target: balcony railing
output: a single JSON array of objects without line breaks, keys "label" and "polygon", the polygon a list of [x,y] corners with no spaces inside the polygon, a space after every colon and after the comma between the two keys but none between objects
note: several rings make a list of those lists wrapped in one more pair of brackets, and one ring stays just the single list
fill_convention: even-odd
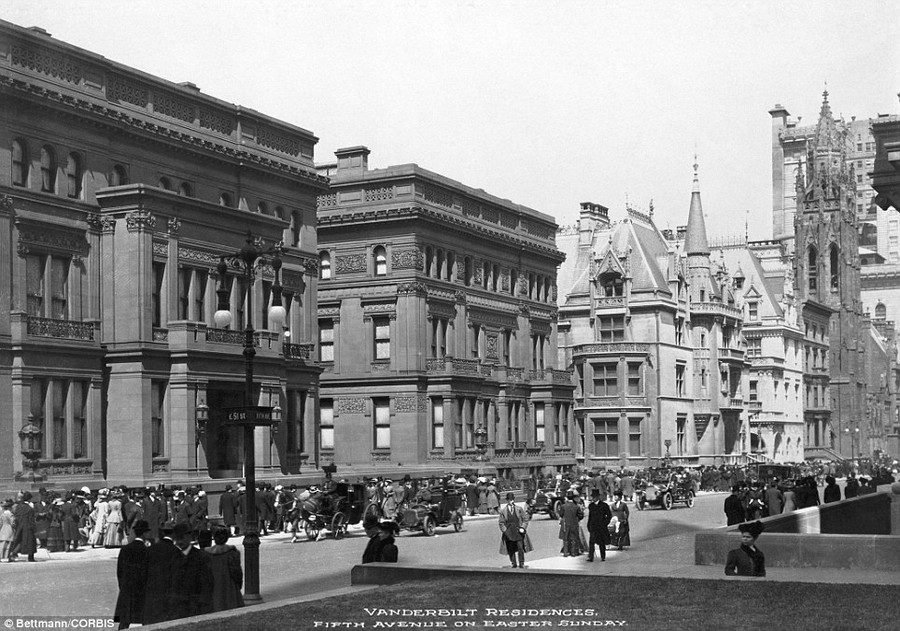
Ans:
[{"label": "balcony railing", "polygon": [[290,359],[294,359],[309,360],[314,358],[315,346],[314,344],[297,344],[285,343],[283,346],[283,353],[285,358]]},{"label": "balcony railing", "polygon": [[727,347],[720,347],[718,350],[719,359],[724,360],[730,360],[743,361],[745,357],[745,351],[742,349]]},{"label": "balcony railing", "polygon": [[426,368],[428,372],[441,373],[464,374],[476,375],[480,373],[481,362],[477,360],[461,359],[448,357],[442,358],[431,358],[426,360]]},{"label": "balcony railing", "polygon": [[96,326],[94,322],[88,322],[46,318],[34,316],[27,316],[27,335],[34,336],[94,341]]}]

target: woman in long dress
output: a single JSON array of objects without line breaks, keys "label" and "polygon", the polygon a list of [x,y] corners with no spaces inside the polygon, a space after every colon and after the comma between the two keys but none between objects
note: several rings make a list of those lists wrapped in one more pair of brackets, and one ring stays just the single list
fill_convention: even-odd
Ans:
[{"label": "woman in long dress", "polygon": [[15,520],[11,510],[13,505],[12,500],[4,500],[2,504],[2,511],[0,511],[0,560],[5,560],[7,557],[12,539],[13,541]]},{"label": "woman in long dress", "polygon": [[64,550],[65,546],[63,539],[62,525],[63,519],[63,513],[61,509],[64,502],[61,498],[55,498],[52,503],[50,509],[50,521],[48,529],[47,542],[47,548],[49,552],[58,552]]},{"label": "woman in long dress", "polygon": [[611,522],[611,544],[619,550],[630,546],[629,510],[627,504],[623,500],[622,491],[616,491],[614,496],[615,498],[610,508],[613,518]]},{"label": "woman in long dress", "polygon": [[122,526],[123,518],[122,509],[121,494],[115,493],[112,498],[108,503],[108,511],[106,521],[106,529],[103,543],[106,548],[117,548],[122,546],[124,538]]}]

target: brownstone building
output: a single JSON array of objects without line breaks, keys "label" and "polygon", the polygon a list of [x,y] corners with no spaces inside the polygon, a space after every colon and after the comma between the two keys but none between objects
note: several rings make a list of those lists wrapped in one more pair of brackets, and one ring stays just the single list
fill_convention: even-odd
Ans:
[{"label": "brownstone building", "polygon": [[[316,285],[315,198],[328,187],[313,165],[316,137],[308,131],[203,94],[194,84],[174,84],[54,39],[44,31],[0,23],[0,281],[0,484],[34,474],[48,485],[62,486],[104,478],[110,483],[141,484],[242,476],[242,432],[223,423],[221,409],[242,404],[244,372],[241,331],[214,328],[218,284],[225,284],[238,330],[248,315],[257,331],[256,388],[252,402],[284,409],[280,433],[256,429],[256,460],[260,475],[292,474],[312,455],[318,366],[309,358],[315,343],[315,289]],[[276,280],[271,265],[260,266],[251,287],[251,304],[246,304],[246,279],[232,267],[222,279],[215,272],[221,255],[239,250],[249,229],[267,248],[284,241],[282,275],[290,344],[281,327],[270,327],[267,314]],[[24,427],[40,436],[35,462],[23,462],[21,433]],[[197,422],[196,410],[204,402],[211,408],[207,427]]]},{"label": "brownstone building", "polygon": [[412,164],[368,169],[368,148],[355,147],[336,151],[337,163],[319,166],[331,179],[331,190],[318,200],[319,280],[318,306],[319,356],[324,371],[321,378],[321,459],[337,466],[386,472],[483,470],[511,479],[523,474],[572,466],[572,375],[556,365],[556,270],[564,257],[555,244],[556,225],[551,217],[467,186]]}]

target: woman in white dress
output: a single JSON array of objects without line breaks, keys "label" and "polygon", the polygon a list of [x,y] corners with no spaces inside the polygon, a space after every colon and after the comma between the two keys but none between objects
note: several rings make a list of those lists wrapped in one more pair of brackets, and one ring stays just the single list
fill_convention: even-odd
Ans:
[{"label": "woman in white dress", "polygon": [[107,548],[114,548],[121,547],[124,539],[124,534],[122,531],[122,525],[123,519],[122,508],[121,493],[115,492],[108,504],[108,509],[106,521],[106,529],[104,537],[104,546]]},{"label": "woman in white dress", "polygon": [[93,547],[103,546],[107,522],[108,506],[108,489],[102,489],[98,492],[98,496],[90,516],[93,525],[89,539],[89,544]]}]

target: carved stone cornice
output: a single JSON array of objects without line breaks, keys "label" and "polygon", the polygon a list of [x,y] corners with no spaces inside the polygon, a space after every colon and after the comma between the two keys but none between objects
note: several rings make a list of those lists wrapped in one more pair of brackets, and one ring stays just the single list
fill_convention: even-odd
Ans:
[{"label": "carved stone cornice", "polygon": [[116,219],[117,218],[109,216],[101,216],[100,220],[101,230],[104,233],[115,233]]},{"label": "carved stone cornice", "polygon": [[15,223],[18,230],[17,252],[20,257],[33,252],[56,252],[71,256],[87,256],[89,249],[84,230],[69,230],[62,227],[17,219]]},{"label": "carved stone cornice", "polygon": [[427,296],[428,294],[427,286],[423,283],[417,282],[408,282],[404,283],[400,283],[397,288],[398,295],[405,294],[413,294],[423,296]]},{"label": "carved stone cornice", "polygon": [[140,209],[126,214],[126,227],[129,232],[151,231],[156,225],[156,218],[147,210]]},{"label": "carved stone cornice", "polygon": [[167,227],[169,234],[177,234],[181,228],[182,222],[180,219],[173,217],[167,219]]}]

